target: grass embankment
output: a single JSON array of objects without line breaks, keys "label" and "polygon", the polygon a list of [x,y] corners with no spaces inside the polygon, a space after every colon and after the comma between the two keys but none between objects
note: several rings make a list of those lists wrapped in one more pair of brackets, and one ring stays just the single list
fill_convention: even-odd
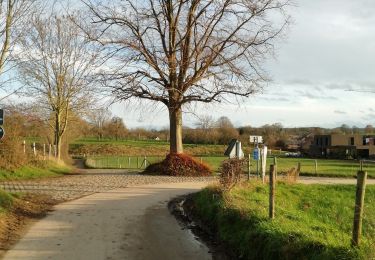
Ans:
[{"label": "grass embankment", "polygon": [[268,187],[259,183],[252,183],[242,187],[237,187],[229,193],[220,193],[217,188],[212,187],[205,189],[194,196],[195,213],[208,225],[217,232],[218,237],[245,259],[374,259],[375,255],[375,186],[369,186],[366,191],[363,227],[363,236],[359,250],[355,250],[350,246],[354,209],[355,187],[351,185],[337,186],[284,184],[278,183],[276,193],[276,218],[271,221],[268,217]]},{"label": "grass embankment", "polygon": [[[165,157],[169,152],[169,142],[150,140],[117,140],[102,140],[100,141],[93,138],[87,138],[83,139],[80,139],[69,145],[69,154],[76,155],[112,155],[135,156],[161,156]],[[225,145],[206,145],[188,144],[184,144],[184,152],[191,156],[222,156],[227,146]]]},{"label": "grass embankment", "polygon": [[61,164],[51,161],[46,161],[44,162],[38,162],[37,165],[30,165],[19,168],[12,171],[3,169],[0,169],[0,180],[11,180],[32,179],[39,178],[56,177],[60,176],[64,174],[67,174],[71,172],[71,168],[63,164]]}]

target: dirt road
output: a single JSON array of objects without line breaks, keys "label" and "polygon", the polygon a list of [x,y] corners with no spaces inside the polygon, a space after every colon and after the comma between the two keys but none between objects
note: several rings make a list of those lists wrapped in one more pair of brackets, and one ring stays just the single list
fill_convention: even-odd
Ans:
[{"label": "dirt road", "polygon": [[34,224],[23,238],[16,244],[14,248],[5,254],[4,259],[65,259],[98,259],[102,260],[119,259],[211,259],[208,248],[196,240],[189,230],[182,230],[173,216],[168,212],[167,203],[171,198],[184,194],[196,191],[205,186],[208,182],[188,182],[184,183],[170,183],[147,185],[128,188],[121,188],[94,194],[72,201],[57,205],[50,215]]}]

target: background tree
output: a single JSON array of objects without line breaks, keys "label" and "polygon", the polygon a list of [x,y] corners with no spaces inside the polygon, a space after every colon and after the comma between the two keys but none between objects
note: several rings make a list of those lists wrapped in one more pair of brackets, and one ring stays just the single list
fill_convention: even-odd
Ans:
[{"label": "background tree", "polygon": [[97,109],[91,110],[88,117],[93,127],[92,126],[92,131],[94,132],[98,139],[99,140],[103,139],[104,129],[105,125],[109,123],[112,114],[109,109],[105,108],[101,108]]},{"label": "background tree", "polygon": [[[28,23],[30,16],[37,1],[33,0],[0,0],[0,76],[4,74],[7,70],[10,58],[10,54],[13,50],[17,42],[21,39],[24,32],[26,31],[25,28]],[[0,87],[4,87],[4,80],[2,80]]]},{"label": "background tree", "polygon": [[116,140],[123,138],[127,135],[128,131],[124,123],[122,118],[118,117],[112,117],[112,118],[106,125],[105,123],[104,129],[105,135],[108,137],[113,138]]},{"label": "background tree", "polygon": [[189,0],[158,0],[136,1],[129,0],[119,1],[82,0],[91,12],[90,25],[81,25],[91,39],[107,47],[111,68],[104,73],[102,79],[118,99],[123,100],[134,98],[150,100],[163,103],[169,111],[170,131],[170,153],[182,153],[182,107],[192,102],[208,102],[221,101],[227,94],[243,97],[247,97],[255,92],[266,79],[261,68],[262,61],[273,51],[273,44],[289,22],[289,16],[284,13],[289,0],[250,1],[246,0],[233,1]]},{"label": "background tree", "polygon": [[98,54],[97,50],[86,41],[80,34],[80,30],[75,25],[70,18],[51,14],[51,17],[35,16],[32,20],[32,28],[20,43],[20,54],[17,56],[19,64],[19,70],[23,80],[28,86],[28,94],[36,98],[37,102],[45,112],[44,113],[54,134],[54,141],[57,151],[57,158],[60,159],[61,151],[61,141],[63,136],[67,129],[71,113],[80,114],[93,101],[94,87],[94,74],[97,68]]}]

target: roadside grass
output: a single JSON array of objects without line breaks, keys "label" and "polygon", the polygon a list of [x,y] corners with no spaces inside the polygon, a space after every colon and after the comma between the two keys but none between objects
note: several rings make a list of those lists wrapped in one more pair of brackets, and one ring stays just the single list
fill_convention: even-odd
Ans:
[{"label": "roadside grass", "polygon": [[40,163],[36,166],[26,166],[16,169],[12,171],[0,169],[0,180],[12,180],[31,179],[40,178],[53,177],[57,177],[65,174],[69,174],[71,172],[71,168],[65,165],[59,164],[55,162],[51,161],[45,161],[47,162]]},{"label": "roadside grass", "polygon": [[277,183],[276,192],[276,217],[272,221],[268,219],[268,187],[260,183],[254,182],[235,188],[230,193],[221,193],[217,187],[206,188],[194,196],[194,208],[199,218],[217,232],[219,238],[223,241],[240,256],[245,259],[374,259],[375,255],[375,186],[368,186],[366,192],[363,226],[363,235],[360,248],[356,250],[350,246],[354,209],[355,186],[351,185],[310,185]]},{"label": "roadside grass", "polygon": [[6,213],[12,207],[13,203],[13,198],[12,194],[11,194],[0,189],[0,214]]},{"label": "roadside grass", "polygon": [[[359,168],[359,163],[356,161],[319,159],[317,160],[318,164],[317,173],[315,173],[315,159],[297,158],[277,158],[277,168],[279,173],[285,173],[293,167],[297,166],[298,162],[301,163],[301,175],[308,176],[339,177],[355,177]],[[89,156],[86,161],[86,166],[90,168],[127,168],[134,169],[145,168],[144,160],[145,156]],[[223,160],[227,159],[227,157],[219,156],[194,156],[194,158],[210,166],[213,170],[217,172]],[[363,169],[368,172],[368,176],[371,178],[375,178],[375,164],[364,163]],[[165,158],[165,156],[146,156],[147,164],[159,162]],[[256,161],[251,160],[251,173],[256,174]],[[267,169],[269,169],[270,164],[273,164],[273,158],[269,157],[267,161]],[[243,170],[247,171],[247,167]],[[138,159],[138,165],[137,162],[137,157]]]}]

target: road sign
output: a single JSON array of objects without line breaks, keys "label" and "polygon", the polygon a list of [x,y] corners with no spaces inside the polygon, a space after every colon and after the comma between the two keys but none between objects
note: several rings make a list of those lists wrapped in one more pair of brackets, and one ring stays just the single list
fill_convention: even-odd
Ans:
[{"label": "road sign", "polygon": [[2,109],[0,109],[0,125],[3,125],[4,123],[4,110]]},{"label": "road sign", "polygon": [[5,133],[3,128],[0,126],[0,141],[2,139]]},{"label": "road sign", "polygon": [[250,136],[250,143],[263,143],[263,137],[261,136]]},{"label": "road sign", "polygon": [[259,160],[259,149],[257,148],[256,147],[253,151],[253,159],[255,160]]}]

